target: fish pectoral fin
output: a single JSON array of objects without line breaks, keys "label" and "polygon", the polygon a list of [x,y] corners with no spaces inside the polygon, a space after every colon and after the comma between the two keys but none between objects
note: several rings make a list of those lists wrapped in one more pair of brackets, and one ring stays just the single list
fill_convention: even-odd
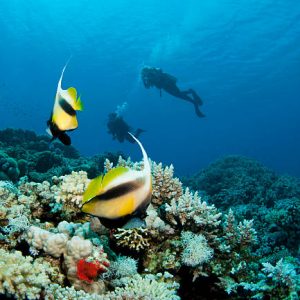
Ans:
[{"label": "fish pectoral fin", "polygon": [[76,101],[75,106],[75,110],[77,110],[82,111],[84,108],[83,103],[81,99],[81,96],[79,96]]},{"label": "fish pectoral fin", "polygon": [[72,99],[75,103],[76,102],[77,96],[77,92],[76,88],[72,87],[71,87],[67,89],[67,91],[69,95]]},{"label": "fish pectoral fin", "polygon": [[80,96],[78,98],[77,96],[77,92],[76,88],[72,87],[71,87],[67,89],[67,92],[72,102],[73,109],[76,110],[82,111],[83,109],[83,103]]},{"label": "fish pectoral fin", "polygon": [[86,190],[83,195],[82,201],[82,205],[83,204],[87,202],[95,197],[102,192],[102,185],[103,175],[101,175],[91,180]]}]

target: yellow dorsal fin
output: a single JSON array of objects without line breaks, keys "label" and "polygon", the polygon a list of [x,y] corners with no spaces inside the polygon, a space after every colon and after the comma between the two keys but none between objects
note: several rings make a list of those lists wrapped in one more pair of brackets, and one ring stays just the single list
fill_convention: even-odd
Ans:
[{"label": "yellow dorsal fin", "polygon": [[110,183],[115,179],[121,175],[129,171],[131,169],[124,167],[120,166],[112,169],[107,173],[105,175],[102,182],[102,189],[105,189],[109,183]]},{"label": "yellow dorsal fin", "polygon": [[86,203],[87,202],[99,194],[102,189],[102,185],[103,175],[101,175],[91,180],[86,190],[83,195],[82,204]]}]

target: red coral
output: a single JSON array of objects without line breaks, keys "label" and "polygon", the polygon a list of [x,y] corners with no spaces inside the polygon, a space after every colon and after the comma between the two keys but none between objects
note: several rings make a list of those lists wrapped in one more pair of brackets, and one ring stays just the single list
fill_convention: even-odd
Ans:
[{"label": "red coral", "polygon": [[105,261],[104,261],[102,265],[99,261],[92,262],[88,262],[84,259],[82,259],[77,262],[77,277],[81,280],[86,281],[90,283],[100,274],[107,271],[107,267],[109,266],[109,262]]}]

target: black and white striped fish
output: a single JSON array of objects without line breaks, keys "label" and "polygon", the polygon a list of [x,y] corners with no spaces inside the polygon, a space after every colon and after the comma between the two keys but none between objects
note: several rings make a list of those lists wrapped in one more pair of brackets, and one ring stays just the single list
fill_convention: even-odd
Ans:
[{"label": "black and white striped fish", "polygon": [[143,155],[143,161],[144,165],[143,170],[139,171],[124,167],[117,167],[112,169],[104,175],[101,175],[92,180],[89,185],[83,196],[83,202],[82,211],[91,215],[99,217],[103,225],[109,227],[119,227],[125,224],[131,217],[139,214],[145,211],[150,202],[152,191],[151,169],[148,157],[142,145],[137,138],[130,134],[140,147]]},{"label": "black and white striped fish", "polygon": [[66,133],[66,131],[70,131],[75,129],[78,127],[78,123],[76,113],[77,110],[83,110],[83,104],[80,98],[81,97],[77,97],[77,92],[75,88],[71,87],[66,90],[62,89],[61,85],[63,77],[67,64],[63,69],[59,80],[53,109],[50,118],[47,122],[48,126],[47,131],[52,137],[52,141],[57,137],[62,143],[66,145],[70,145],[71,141],[70,137]]}]

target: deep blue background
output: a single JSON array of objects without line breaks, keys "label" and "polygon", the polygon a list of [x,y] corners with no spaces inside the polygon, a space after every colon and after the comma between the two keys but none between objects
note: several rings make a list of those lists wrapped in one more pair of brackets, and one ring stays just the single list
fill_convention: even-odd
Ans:
[{"label": "deep blue background", "polygon": [[[106,151],[121,150],[140,160],[141,155],[136,145],[116,143],[106,132],[107,115],[125,101],[129,103],[124,117],[133,126],[148,130],[141,138],[150,157],[155,160],[174,164],[178,174],[186,174],[196,171],[224,154],[241,154],[255,158],[278,171],[300,176],[300,117],[300,99],[299,95],[300,79],[300,1],[241,0],[237,1],[197,0],[157,0],[149,1],[112,0],[108,1],[92,0],[81,1],[39,0],[3,0],[0,4],[0,75],[0,128],[19,127],[44,133],[45,123],[51,111],[60,73],[67,59],[72,55],[63,83],[63,87],[75,86],[81,95],[85,105],[85,111],[79,114],[79,129],[72,133],[73,144],[84,154],[90,155]],[[145,90],[139,78],[139,72],[143,64],[158,66],[179,78],[179,86],[183,88],[191,87],[198,91],[204,101],[203,112],[208,116],[204,119],[197,118],[191,105],[165,94],[160,99],[158,90]]]}]

